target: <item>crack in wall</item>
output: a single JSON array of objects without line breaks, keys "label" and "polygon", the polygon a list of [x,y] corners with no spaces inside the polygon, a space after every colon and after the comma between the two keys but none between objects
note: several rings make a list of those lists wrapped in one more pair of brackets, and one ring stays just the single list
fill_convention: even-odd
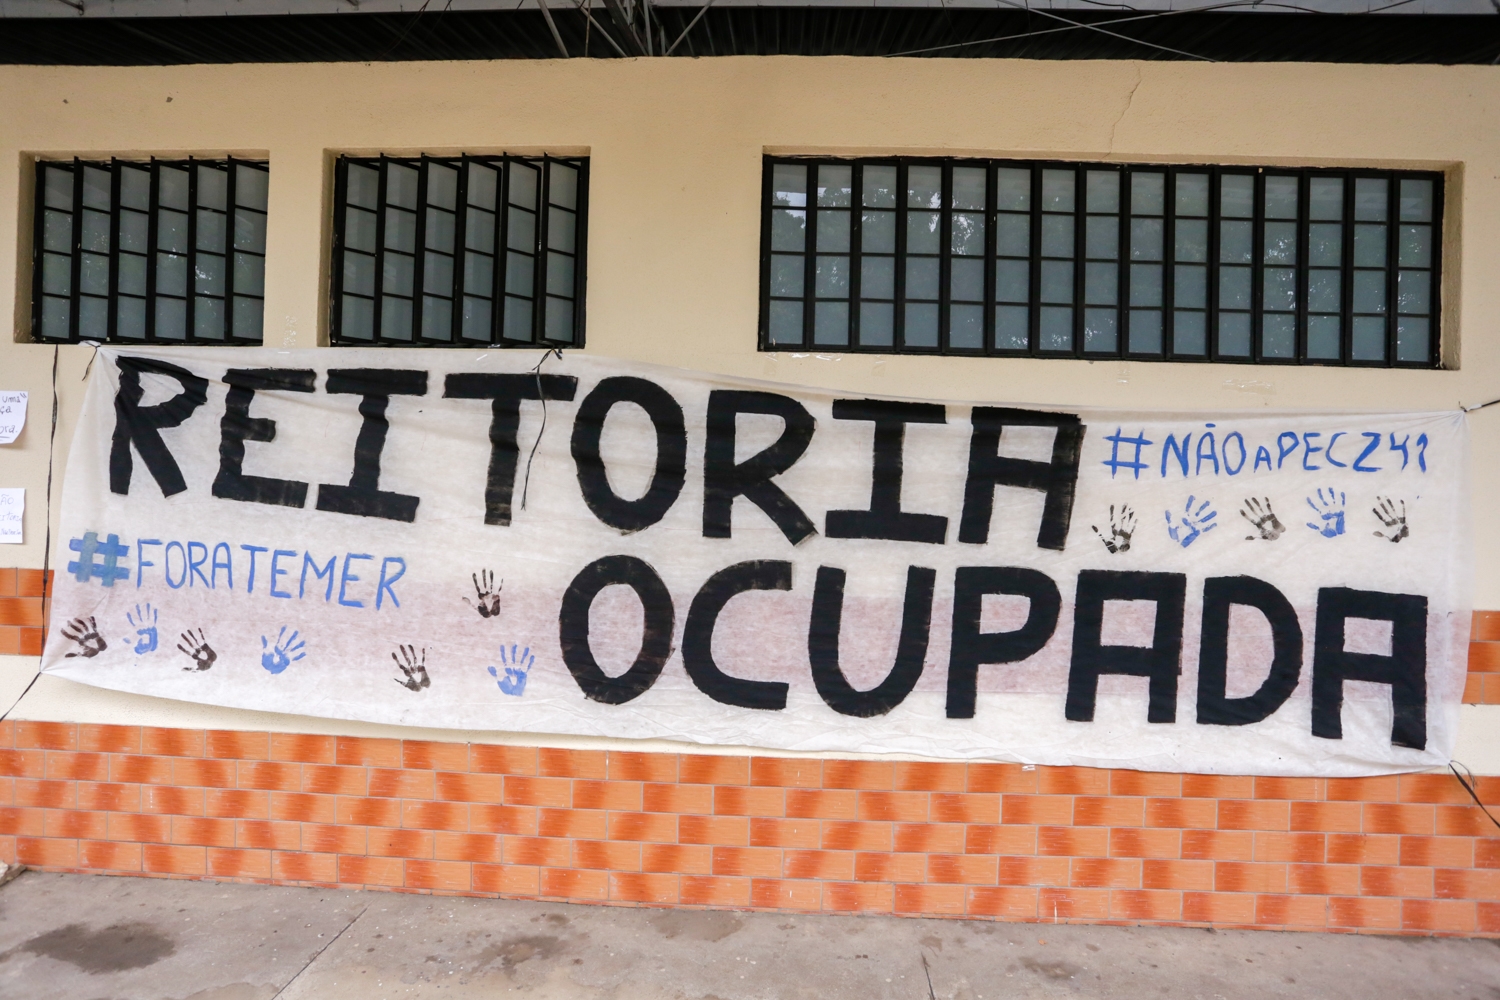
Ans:
[{"label": "crack in wall", "polygon": [[1108,152],[1111,156],[1114,151],[1115,138],[1118,126],[1131,109],[1135,95],[1143,81],[1143,68],[1137,64],[1136,71],[1136,79],[1129,92],[1124,107],[1111,126],[1108,148]]}]

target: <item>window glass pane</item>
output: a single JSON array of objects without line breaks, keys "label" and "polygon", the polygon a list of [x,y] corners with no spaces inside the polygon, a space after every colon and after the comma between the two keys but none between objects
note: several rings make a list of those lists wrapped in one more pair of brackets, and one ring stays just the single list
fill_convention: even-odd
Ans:
[{"label": "window glass pane", "polygon": [[1174,305],[1180,308],[1202,309],[1207,307],[1207,268],[1202,266],[1178,266],[1174,273]]},{"label": "window glass pane", "polygon": [[1309,217],[1313,220],[1328,220],[1337,221],[1343,219],[1344,192],[1344,182],[1343,178],[1315,177],[1310,180],[1309,189]]},{"label": "window glass pane", "polygon": [[1150,264],[1134,263],[1130,269],[1130,300],[1132,305],[1141,306],[1160,306],[1162,302],[1162,267],[1158,264]]},{"label": "window glass pane", "polygon": [[[800,297],[803,293],[805,273],[805,258],[800,256],[773,254],[771,262],[771,275],[770,294],[774,296],[793,296]],[[869,274],[869,266],[877,261],[866,259],[865,264],[865,274]],[[890,265],[891,261],[887,259],[878,262]]]},{"label": "window glass pane", "polygon": [[1074,170],[1045,169],[1042,173],[1042,207],[1045,212],[1074,212],[1076,178]]},{"label": "window glass pane", "polygon": [[1089,258],[1100,259],[1117,259],[1119,252],[1119,224],[1117,216],[1093,215],[1086,218],[1086,253]]},{"label": "window glass pane", "polygon": [[1074,221],[1071,215],[1044,215],[1042,219],[1042,255],[1049,257],[1069,257],[1073,256],[1074,238]]},{"label": "window glass pane", "polygon": [[1071,303],[1074,299],[1073,276],[1073,263],[1069,261],[1057,261],[1043,260],[1041,264],[1041,301],[1045,303]]},{"label": "window glass pane", "polygon": [[188,174],[185,169],[163,166],[158,167],[158,206],[175,209],[184,212],[188,211]]},{"label": "window glass pane", "polygon": [[52,338],[66,338],[70,336],[71,302],[66,298],[47,296],[43,301],[41,332],[42,336]]},{"label": "window glass pane", "polygon": [[188,249],[188,215],[184,212],[180,212],[162,209],[158,211],[157,228],[158,239],[157,244],[158,249],[179,253],[186,253]]},{"label": "window glass pane", "polygon": [[907,261],[905,292],[908,299],[923,299],[934,300],[938,298],[939,280],[939,262],[933,258],[912,258]]},{"label": "window glass pane", "polygon": [[802,320],[803,302],[796,301],[773,300],[770,304],[770,338],[773,343],[782,344],[801,344],[803,340]]},{"label": "window glass pane", "polygon": [[939,248],[941,215],[937,212],[925,212],[909,211],[907,215],[907,252],[917,254],[938,254]]},{"label": "window glass pane", "polygon": [[805,208],[807,204],[807,167],[799,165],[777,164],[773,168],[772,191],[772,205]]},{"label": "window glass pane", "polygon": [[1424,270],[1418,271],[1403,271],[1399,272],[1397,289],[1398,293],[1398,313],[1424,315],[1430,312],[1430,295],[1431,281],[1430,272]]},{"label": "window glass pane", "polygon": [[391,205],[396,205],[413,211],[417,209],[418,171],[415,167],[389,161],[386,166],[386,202]]},{"label": "window glass pane", "polygon": [[545,327],[545,335],[548,340],[561,343],[571,343],[574,339],[574,306],[572,300],[549,297],[546,302]]},{"label": "window glass pane", "polygon": [[194,335],[199,338],[215,340],[221,340],[225,337],[223,299],[198,297],[195,301],[194,316]]},{"label": "window glass pane", "polygon": [[536,252],[536,216],[531,212],[513,207],[508,210],[506,241],[509,248],[529,252]]},{"label": "window glass pane", "polygon": [[452,303],[449,299],[432,296],[425,296],[423,302],[421,318],[423,340],[447,342],[452,340]]},{"label": "window glass pane", "polygon": [[1119,208],[1120,174],[1115,171],[1090,170],[1086,172],[1087,211],[1091,213],[1117,213]]},{"label": "window glass pane", "polygon": [[82,214],[81,249],[107,254],[110,249],[110,219],[108,213],[85,209]]},{"label": "window glass pane", "polygon": [[866,165],[863,169],[862,196],[862,204],[867,207],[876,208],[896,208],[896,200],[897,170],[895,166],[877,165]]},{"label": "window glass pane", "polygon": [[1118,344],[1117,311],[1112,309],[1085,309],[1085,339],[1084,348],[1085,352],[1116,351]]},{"label": "window glass pane", "polygon": [[1402,179],[1400,183],[1400,221],[1431,222],[1433,217],[1433,198],[1434,186],[1432,181],[1421,179]]},{"label": "window glass pane", "polygon": [[195,259],[195,291],[200,294],[220,296],[224,295],[224,258],[216,255],[198,254]]},{"label": "window glass pane", "polygon": [[547,292],[551,295],[571,298],[574,293],[574,257],[557,253],[549,253],[547,269]]},{"label": "window glass pane", "polygon": [[493,291],[494,258],[486,254],[467,252],[464,256],[464,277],[463,290],[470,296],[492,297]]},{"label": "window glass pane", "polygon": [[199,207],[215,209],[222,213],[226,208],[228,171],[200,163],[197,167],[197,183],[196,200]]},{"label": "window glass pane", "polygon": [[1157,216],[1164,214],[1165,174],[1133,172],[1131,178],[1131,212],[1136,215]]},{"label": "window glass pane", "polygon": [[142,340],[146,337],[145,324],[146,311],[144,299],[120,297],[117,301],[117,318],[116,337],[131,340]]},{"label": "window glass pane", "polygon": [[1267,222],[1264,226],[1263,262],[1271,263],[1295,264],[1297,257],[1297,227],[1295,222]]},{"label": "window glass pane", "polygon": [[343,299],[343,304],[340,329],[340,336],[363,340],[373,340],[373,301],[346,295]]},{"label": "window glass pane", "polygon": [[1001,260],[996,262],[996,299],[1000,302],[1025,303],[1030,299],[1029,281],[1030,267],[1029,262],[1022,260]]},{"label": "window glass pane", "polygon": [[1250,219],[1253,215],[1254,191],[1254,176],[1225,174],[1220,179],[1221,194],[1220,199],[1220,213],[1225,217]]},{"label": "window glass pane", "polygon": [[1207,353],[1206,314],[1201,312],[1179,312],[1174,313],[1173,351],[1175,355],[1190,357],[1204,357]]},{"label": "window glass pane", "polygon": [[187,295],[187,260],[186,256],[163,254],[158,253],[157,257],[156,290],[159,294],[182,296]]},{"label": "window glass pane", "polygon": [[775,209],[771,214],[772,249],[786,251],[803,251],[806,247],[806,210]]},{"label": "window glass pane", "polygon": [[907,206],[911,208],[940,208],[942,204],[941,200],[942,168],[935,166],[915,166],[908,167]]},{"label": "window glass pane", "polygon": [[815,295],[820,298],[847,298],[849,294],[849,257],[820,255],[815,260]]},{"label": "window glass pane", "polygon": [[1204,217],[1208,215],[1209,197],[1209,174],[1186,174],[1180,173],[1175,176],[1174,188],[1175,196],[1175,213],[1179,216],[1191,216]]},{"label": "window glass pane", "polygon": [[843,211],[818,211],[817,216],[817,226],[816,243],[818,251],[835,252],[845,252],[849,251],[850,231],[850,213]]},{"label": "window glass pane", "polygon": [[1085,275],[1085,303],[1092,305],[1108,305],[1116,303],[1118,298],[1118,284],[1119,268],[1111,263],[1102,264],[1089,262],[1086,266]]},{"label": "window glass pane", "polygon": [[[577,209],[577,192],[578,170],[570,165],[556,162],[550,162],[549,199],[550,204],[573,210]],[[566,327],[571,331],[571,319]]]},{"label": "window glass pane", "polygon": [[346,246],[353,249],[373,253],[376,247],[376,215],[372,212],[367,212],[351,206],[346,208],[344,240]]},{"label": "window glass pane", "polygon": [[1353,339],[1352,358],[1357,361],[1384,361],[1386,357],[1386,323],[1383,317],[1357,317],[1353,321]]},{"label": "window glass pane", "polygon": [[458,171],[454,168],[440,163],[428,161],[427,165],[428,175],[427,180],[428,184],[426,194],[428,203],[452,211],[456,209],[457,186]]},{"label": "window glass pane", "polygon": [[955,301],[982,302],[984,295],[984,268],[983,261],[979,259],[955,259],[951,262],[950,281],[950,298]]},{"label": "window glass pane", "polygon": [[1386,239],[1387,227],[1383,225],[1355,225],[1354,230],[1354,266],[1359,267],[1384,267],[1386,263]]},{"label": "window glass pane", "polygon": [[997,208],[1001,210],[1025,212],[1030,211],[1031,181],[1032,172],[1028,169],[1000,167],[997,171]]},{"label": "window glass pane", "polygon": [[233,302],[233,334],[238,339],[260,340],[263,336],[263,303],[260,299],[236,295]]},{"label": "window glass pane", "polygon": [[1137,218],[1131,220],[1130,238],[1131,242],[1131,257],[1135,260],[1161,260],[1163,255],[1164,224],[1162,220],[1150,218]]},{"label": "window glass pane", "polygon": [[951,254],[981,257],[985,251],[985,229],[984,214],[975,212],[954,212],[951,216]]},{"label": "window glass pane", "polygon": [[983,307],[979,305],[953,305],[950,312],[949,347],[958,350],[980,350],[983,346]]},{"label": "window glass pane", "polygon": [[[466,211],[465,246],[470,249],[492,252],[494,248],[495,236],[494,227],[495,219],[493,213],[472,207]],[[571,233],[569,233],[569,245],[567,249],[571,250]],[[555,221],[550,224],[556,226],[563,224]],[[554,218],[563,213],[552,213]]]},{"label": "window glass pane", "polygon": [[429,208],[427,212],[424,242],[427,249],[439,250],[452,253],[454,247],[455,231],[455,217],[452,213],[434,208]]},{"label": "window glass pane", "polygon": [[867,253],[895,253],[896,213],[891,211],[873,211],[867,210],[862,213],[861,227],[861,238],[862,250]]},{"label": "window glass pane", "polygon": [[852,167],[845,165],[824,165],[818,167],[817,206],[850,206],[852,199]]},{"label": "window glass pane", "polygon": [[412,300],[387,295],[382,298],[381,329],[381,337],[390,339],[408,341],[413,340],[412,321]]},{"label": "window glass pane", "polygon": [[953,188],[952,207],[959,210],[984,211],[986,207],[986,170],[983,168],[955,166],[953,170]]},{"label": "window glass pane", "polygon": [[1247,221],[1225,221],[1220,223],[1220,261],[1224,263],[1250,263],[1252,258],[1253,224]]},{"label": "window glass pane", "polygon": [[492,313],[492,301],[487,298],[464,297],[461,333],[464,339],[488,343],[491,335]]},{"label": "window glass pane", "polygon": [[1246,313],[1220,314],[1218,352],[1221,357],[1248,357],[1250,353],[1250,316]]},{"label": "window glass pane", "polygon": [[996,220],[997,232],[996,239],[998,255],[1014,257],[1029,255],[1030,237],[1030,217],[1026,215],[1001,213]]},{"label": "window glass pane", "polygon": [[1314,223],[1309,226],[1309,263],[1315,266],[1337,266],[1341,263],[1342,253],[1343,226],[1338,224],[1322,223]]},{"label": "window glass pane", "polygon": [[108,337],[108,300],[104,298],[85,297],[79,300],[79,327],[78,334],[80,339],[103,341]]},{"label": "window glass pane", "polygon": [[184,340],[186,336],[186,301],[181,299],[158,297],[155,304],[155,313],[154,334],[158,340]]},{"label": "window glass pane", "polygon": [[1308,357],[1313,359],[1336,360],[1341,356],[1341,322],[1339,316],[1310,316],[1308,322],[1308,336],[1307,351]]},{"label": "window glass pane", "polygon": [[573,212],[553,207],[548,216],[548,248],[568,253],[575,253],[576,220],[577,216]]},{"label": "window glass pane", "polygon": [[72,170],[54,166],[45,166],[44,171],[44,203],[45,207],[71,211],[74,207],[74,178]]},{"label": "window glass pane", "polygon": [[1324,313],[1336,313],[1340,310],[1341,296],[1341,274],[1338,270],[1316,269],[1309,272],[1308,301],[1309,312]]},{"label": "window glass pane", "polygon": [[1355,219],[1363,221],[1386,221],[1388,212],[1388,182],[1381,178],[1356,178],[1355,183]]},{"label": "window glass pane", "polygon": [[424,256],[423,277],[424,291],[433,294],[452,295],[454,277],[453,258],[443,254],[428,252]]},{"label": "window glass pane", "polygon": [[865,303],[860,305],[860,343],[865,346],[876,347],[888,347],[894,344],[894,308],[890,303]]},{"label": "window glass pane", "polygon": [[1178,219],[1175,226],[1174,243],[1174,258],[1179,261],[1206,261],[1208,257],[1208,220]]},{"label": "window glass pane", "polygon": [[1162,315],[1159,310],[1131,309],[1130,314],[1129,352],[1136,354],[1160,354],[1163,348]]},{"label": "window glass pane", "polygon": [[104,255],[86,253],[81,255],[79,273],[80,291],[84,294],[107,296],[109,292],[109,258]]},{"label": "window glass pane", "polygon": [[477,206],[493,212],[496,206],[496,194],[498,187],[498,170],[486,164],[471,162],[468,166],[466,201],[470,206]]},{"label": "window glass pane", "polygon": [[72,252],[72,230],[73,218],[72,214],[49,209],[44,212],[44,232],[43,243],[44,249],[65,253]]},{"label": "window glass pane", "polygon": [[264,294],[264,258],[257,256],[238,253],[234,257],[234,290],[238,293],[260,296]]},{"label": "window glass pane", "polygon": [[223,253],[225,246],[225,216],[221,213],[199,208],[197,215],[197,224],[195,236],[195,244],[198,249]]},{"label": "window glass pane", "polygon": [[814,314],[814,344],[837,346],[848,344],[849,308],[847,302],[817,302]]},{"label": "window glass pane", "polygon": [[1431,239],[1432,227],[1424,225],[1404,225],[1398,228],[1398,263],[1404,267],[1426,267],[1430,265],[1431,257]]},{"label": "window glass pane", "polygon": [[1043,306],[1040,311],[1040,349],[1044,351],[1073,351],[1073,309],[1068,307]]},{"label": "window glass pane", "polygon": [[1272,176],[1265,177],[1265,217],[1272,219],[1296,219],[1298,215],[1298,177]]},{"label": "window glass pane", "polygon": [[[265,212],[268,204],[268,182],[269,174],[267,170],[244,164],[235,164],[236,186],[235,201],[237,205]],[[236,318],[236,336],[241,335],[239,331],[240,323]]]},{"label": "window glass pane", "polygon": [[1425,363],[1429,361],[1430,343],[1429,320],[1425,318],[1411,317],[1402,317],[1397,324],[1397,361],[1409,363]]},{"label": "window glass pane", "polygon": [[147,214],[122,209],[120,216],[119,242],[121,250],[144,254],[148,249],[149,218]]},{"label": "window glass pane", "polygon": [[[379,173],[375,168],[350,163],[347,168],[347,202],[373,211],[377,209]],[[240,204],[247,204],[242,200]]]},{"label": "window glass pane", "polygon": [[515,295],[531,296],[534,289],[534,266],[532,257],[512,252],[507,254],[507,261],[505,285],[505,292]]},{"label": "window glass pane", "polygon": [[119,261],[118,289],[122,294],[144,296],[146,292],[147,257],[129,254],[120,254]]},{"label": "window glass pane", "polygon": [[996,348],[1000,350],[1026,350],[1028,346],[1028,332],[1029,312],[1025,307],[1015,306],[997,306],[996,311]]},{"label": "window glass pane", "polygon": [[[533,308],[531,299],[506,296],[503,313],[503,337],[507,340],[529,343],[534,342],[532,327]],[[801,303],[794,303],[800,308]]]},{"label": "window glass pane", "polygon": [[[267,216],[259,212],[246,209],[236,209],[234,221],[234,248],[265,254],[266,225]],[[369,248],[374,250],[373,229],[374,215],[369,213],[357,212],[370,226]]]},{"label": "window glass pane", "polygon": [[99,168],[85,166],[83,170],[83,205],[108,212],[111,205],[111,186],[112,180],[110,172]]},{"label": "window glass pane", "polygon": [[[894,288],[895,262],[893,258],[885,257],[864,257],[861,263],[861,296],[867,299],[894,299]],[[798,285],[800,294],[800,275]]]},{"label": "window glass pane", "polygon": [[1355,271],[1353,281],[1354,298],[1353,306],[1355,313],[1384,313],[1386,308],[1386,274],[1382,271]]},{"label": "window glass pane", "polygon": [[1268,314],[1263,317],[1262,357],[1268,358],[1289,359],[1295,356],[1295,315],[1284,314]]},{"label": "window glass pane", "polygon": [[508,202],[512,205],[533,209],[539,208],[537,192],[540,171],[536,168],[523,163],[512,161],[508,165],[509,181]]},{"label": "window glass pane", "polygon": [[938,344],[938,306],[934,303],[908,303],[905,310],[904,344],[908,347],[919,348],[936,348]]},{"label": "window glass pane", "polygon": [[385,219],[385,248],[411,254],[415,250],[416,214],[392,207],[387,207]]}]

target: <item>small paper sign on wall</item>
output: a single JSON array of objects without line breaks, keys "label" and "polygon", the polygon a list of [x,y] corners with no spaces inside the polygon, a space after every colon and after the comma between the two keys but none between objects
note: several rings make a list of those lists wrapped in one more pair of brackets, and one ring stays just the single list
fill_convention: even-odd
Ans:
[{"label": "small paper sign on wall", "polygon": [[24,427],[29,394],[25,391],[0,391],[0,445],[7,445],[13,443]]},{"label": "small paper sign on wall", "polygon": [[0,544],[23,544],[23,523],[25,500],[25,488],[0,488]]}]

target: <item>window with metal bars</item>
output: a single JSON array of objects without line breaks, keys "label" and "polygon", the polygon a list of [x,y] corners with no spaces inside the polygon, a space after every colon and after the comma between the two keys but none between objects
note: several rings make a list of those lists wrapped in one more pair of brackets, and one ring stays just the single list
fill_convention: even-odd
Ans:
[{"label": "window with metal bars", "polygon": [[36,166],[32,336],[47,342],[185,343],[258,344],[262,339],[269,164],[236,159],[188,160],[37,161]]},{"label": "window with metal bars", "polygon": [[335,344],[407,346],[583,346],[587,158],[468,156],[456,157],[341,157],[337,164],[331,336]]},{"label": "window with metal bars", "polygon": [[763,178],[760,346],[762,350],[851,351],[1431,368],[1440,365],[1439,308],[1443,176],[1436,172],[1110,164],[958,159],[830,159],[766,157]]}]

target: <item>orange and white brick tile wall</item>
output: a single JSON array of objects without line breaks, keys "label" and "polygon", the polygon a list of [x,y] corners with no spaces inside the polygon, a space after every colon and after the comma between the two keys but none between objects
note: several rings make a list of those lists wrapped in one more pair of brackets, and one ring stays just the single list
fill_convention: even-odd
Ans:
[{"label": "orange and white brick tile wall", "polygon": [[[48,870],[262,881],[616,903],[989,918],[1500,936],[1500,832],[1450,774],[1420,774],[1360,779],[1258,778],[978,763],[835,760],[566,749],[312,735],[8,720],[0,723],[0,858]],[[0,651],[32,651],[42,629],[41,575],[0,569]],[[1478,613],[1467,701],[1500,702],[1500,614]],[[1500,804],[1500,778],[1480,778],[1480,797]]]}]

